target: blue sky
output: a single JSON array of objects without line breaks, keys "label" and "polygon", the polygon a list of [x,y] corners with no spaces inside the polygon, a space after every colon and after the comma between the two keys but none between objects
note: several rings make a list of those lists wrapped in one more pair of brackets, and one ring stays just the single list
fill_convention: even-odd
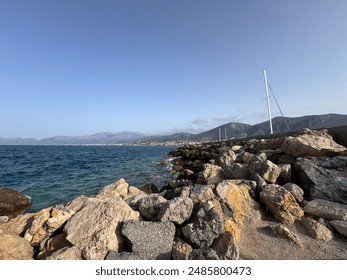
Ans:
[{"label": "blue sky", "polygon": [[[111,0],[0,0],[0,137],[33,137],[40,138],[58,135],[84,135],[104,131],[137,131],[148,134],[203,131],[228,122],[241,122],[253,124],[266,120],[267,113],[262,69],[267,68],[268,79],[285,115],[291,117],[314,114],[335,113],[347,114],[347,0],[285,0],[210,0]],[[273,116],[280,115],[272,100]]]}]

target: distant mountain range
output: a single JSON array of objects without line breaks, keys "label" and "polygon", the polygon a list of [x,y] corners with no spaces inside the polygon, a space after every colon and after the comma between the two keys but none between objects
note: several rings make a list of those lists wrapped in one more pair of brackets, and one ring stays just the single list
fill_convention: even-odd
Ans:
[{"label": "distant mountain range", "polygon": [[[253,125],[233,122],[225,124],[205,132],[197,134],[185,133],[180,133],[164,136],[146,136],[138,132],[126,131],[115,133],[107,132],[103,132],[85,136],[57,136],[43,139],[25,138],[0,138],[0,145],[89,145],[105,145],[131,143],[141,144],[161,142],[179,142],[194,141],[198,142],[213,141],[217,140],[221,137],[222,141],[226,138],[240,138],[250,136],[266,134],[270,133],[269,125],[268,121]],[[289,127],[291,131],[298,131],[304,128],[318,129],[319,128],[328,128],[347,125],[347,115],[337,114],[327,114],[323,115],[317,115],[288,118],[277,117],[272,120],[274,133],[287,132]]]},{"label": "distant mountain range", "polygon": [[123,143],[136,141],[144,137],[142,133],[127,131],[115,133],[107,132],[103,132],[85,136],[57,136],[49,138],[40,139],[40,140],[32,138],[0,138],[0,145],[88,145],[86,144],[95,145],[99,144],[102,145],[106,145]]}]

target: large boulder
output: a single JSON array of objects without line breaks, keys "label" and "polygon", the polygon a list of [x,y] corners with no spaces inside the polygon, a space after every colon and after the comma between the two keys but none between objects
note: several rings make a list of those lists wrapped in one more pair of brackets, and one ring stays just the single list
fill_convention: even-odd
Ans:
[{"label": "large boulder", "polygon": [[336,203],[329,201],[321,199],[317,199],[307,202],[303,209],[305,213],[314,216],[324,218],[332,220],[343,220],[347,221],[347,205],[343,204]]},{"label": "large boulder", "polygon": [[294,164],[298,174],[298,178],[302,183],[302,187],[306,193],[310,195],[311,199],[324,199],[339,203],[347,204],[347,156],[338,156],[330,158],[328,157],[314,158],[310,159],[302,158],[298,158]]},{"label": "large boulder", "polygon": [[119,251],[124,245],[124,241],[120,231],[121,222],[128,220],[138,220],[140,217],[140,213],[133,210],[118,196],[116,196],[111,199],[104,201],[94,198],[89,198],[88,202],[85,202],[85,206],[70,219],[68,221],[64,228],[67,240],[81,251],[83,259],[98,260],[104,259],[109,251]]},{"label": "large boulder", "polygon": [[28,260],[33,258],[34,251],[30,243],[23,238],[11,232],[0,230],[0,260]]},{"label": "large boulder", "polygon": [[260,193],[260,201],[265,204],[267,208],[271,211],[275,218],[281,221],[289,224],[293,224],[296,219],[300,219],[304,214],[303,210],[300,207],[297,203],[293,195],[281,186],[274,184],[265,186]]},{"label": "large boulder", "polygon": [[324,132],[314,132],[307,130],[306,133],[295,137],[286,137],[283,142],[282,149],[286,154],[291,155],[297,157],[310,157],[308,156],[317,157],[327,156],[342,155],[347,155],[347,149],[333,141],[332,137],[328,133]]},{"label": "large boulder", "polygon": [[26,210],[32,203],[30,199],[21,193],[17,191],[11,189],[5,188],[0,188],[0,216],[5,216],[14,217],[20,214]]},{"label": "large boulder", "polygon": [[122,227],[121,232],[125,236],[127,241],[131,247],[134,254],[140,256],[144,259],[159,260],[163,260],[170,259],[173,243],[175,232],[175,227],[173,223],[169,222],[158,222],[136,221],[125,221]]}]

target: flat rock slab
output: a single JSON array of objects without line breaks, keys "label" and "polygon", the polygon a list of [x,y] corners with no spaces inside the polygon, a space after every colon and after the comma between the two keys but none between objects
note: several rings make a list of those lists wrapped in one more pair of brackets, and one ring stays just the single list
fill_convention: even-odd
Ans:
[{"label": "flat rock slab", "polygon": [[336,156],[334,157],[325,157],[308,159],[304,158],[298,158],[295,163],[295,168],[297,171],[299,179],[302,183],[302,187],[306,193],[310,194],[311,199],[324,199],[339,203],[347,204],[347,156]]},{"label": "flat rock slab", "polygon": [[122,227],[121,231],[124,237],[125,236],[127,241],[132,248],[132,252],[138,255],[143,256],[143,259],[154,260],[163,260],[170,259],[176,228],[172,222],[158,222],[136,221],[125,221]]},{"label": "flat rock slab", "polygon": [[321,199],[316,199],[306,203],[306,204],[303,208],[304,212],[307,214],[318,217],[326,218],[330,220],[347,220],[347,205],[335,203],[333,202]]}]

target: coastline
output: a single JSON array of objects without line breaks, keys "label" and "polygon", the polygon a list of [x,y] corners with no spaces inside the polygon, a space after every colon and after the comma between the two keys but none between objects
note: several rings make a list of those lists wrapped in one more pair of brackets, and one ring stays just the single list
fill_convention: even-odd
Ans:
[{"label": "coastline", "polygon": [[[190,145],[179,147],[169,153],[173,158],[173,173],[177,173],[177,180],[171,182],[159,190],[149,185],[144,188],[130,186],[123,178],[105,187],[94,196],[80,196],[65,205],[46,208],[36,213],[23,214],[0,225],[0,235],[12,236],[12,247],[25,246],[28,254],[8,255],[8,259],[121,259],[306,259],[347,259],[347,246],[344,228],[347,222],[347,204],[343,195],[339,195],[347,186],[322,188],[321,179],[310,177],[310,184],[307,179],[310,175],[305,165],[317,169],[328,164],[329,168],[320,172],[337,172],[346,179],[347,149],[337,144],[325,130],[319,131],[306,130],[292,135],[269,139],[254,139]],[[322,212],[328,206],[332,213]],[[2,242],[0,250],[9,244]]]}]

